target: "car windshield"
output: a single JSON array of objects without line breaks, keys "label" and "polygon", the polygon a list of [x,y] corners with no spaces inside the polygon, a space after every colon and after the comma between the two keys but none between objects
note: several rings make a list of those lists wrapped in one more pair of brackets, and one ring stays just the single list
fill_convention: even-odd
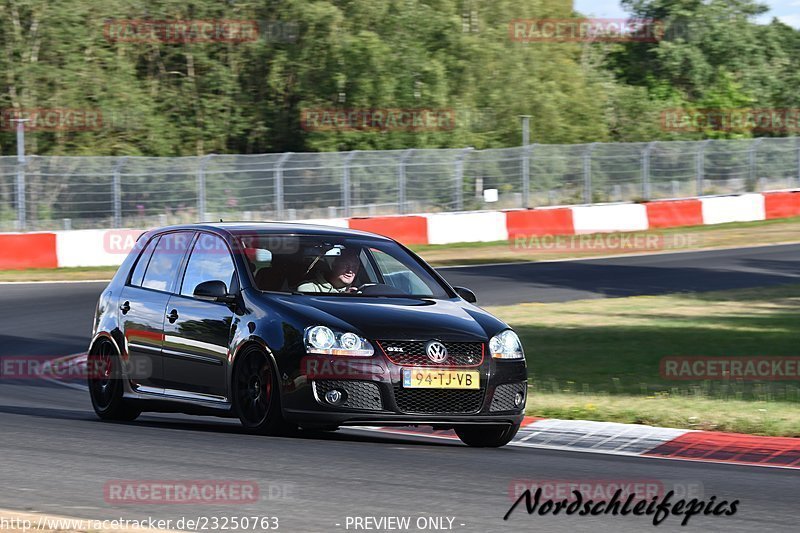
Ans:
[{"label": "car windshield", "polygon": [[237,235],[254,279],[256,288],[262,291],[288,292],[299,294],[321,294],[344,297],[349,296],[411,297],[445,299],[451,297],[450,293],[417,259],[393,242],[367,238],[335,236],[299,235],[280,235],[265,233],[250,233]]}]

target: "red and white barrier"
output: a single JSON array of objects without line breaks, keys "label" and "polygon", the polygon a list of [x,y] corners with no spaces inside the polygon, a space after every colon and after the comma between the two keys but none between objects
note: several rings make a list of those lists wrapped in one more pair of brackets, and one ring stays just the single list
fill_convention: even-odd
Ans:
[{"label": "red and white barrier", "polygon": [[520,236],[535,236],[568,235],[574,233],[574,224],[573,209],[566,207],[559,208],[545,208],[529,210],[506,211],[506,224],[510,239]]},{"label": "red and white barrier", "polygon": [[726,196],[702,198],[703,224],[717,224],[735,222],[743,222],[765,220],[765,200],[763,194],[754,193],[735,196]]},{"label": "red and white barrier", "polygon": [[781,437],[769,437],[729,433],[690,430],[615,423],[574,420],[528,419],[510,445],[620,455],[631,455],[682,460],[743,464],[768,467],[800,468],[800,439]]},{"label": "red and white barrier", "polygon": [[349,220],[349,228],[358,230],[381,234],[397,240],[407,245],[413,245],[426,244],[429,242],[428,233],[428,219],[424,216],[415,216],[394,216],[363,218],[354,218]]},{"label": "red and white barrier", "polygon": [[765,202],[765,215],[767,219],[772,219],[792,217],[800,215],[800,191],[777,191],[763,194]]},{"label": "red and white barrier", "polygon": [[[776,191],[763,193],[656,201],[639,204],[629,203],[555,207],[520,210],[422,214],[375,217],[309,220],[301,222],[361,230],[388,236],[408,245],[445,244],[464,242],[489,242],[513,240],[523,237],[573,235],[615,232],[632,232],[654,229],[762,220],[800,216],[800,191]],[[129,246],[121,248],[114,240],[133,241],[138,235],[138,230],[79,230],[44,233],[0,233],[0,270],[13,269],[100,266],[115,266],[121,263]]]},{"label": "red and white barrier", "polygon": [[698,199],[688,199],[686,200],[662,201],[655,201],[644,204],[647,210],[648,225],[652,229],[675,227],[703,225],[704,221],[702,207],[702,201]]},{"label": "red and white barrier", "polygon": [[[658,427],[644,425],[575,420],[565,420],[525,417],[521,428],[509,445],[528,448],[564,450],[600,454],[634,456],[676,460],[727,463],[787,469],[800,469],[800,440],[795,438],[762,436]],[[457,442],[458,438],[452,430],[430,430],[423,428],[374,427],[357,429],[399,435],[405,435]]]},{"label": "red and white barrier", "polygon": [[56,248],[56,235],[52,233],[8,233],[0,235],[0,270],[40,268],[54,268],[59,266]]}]

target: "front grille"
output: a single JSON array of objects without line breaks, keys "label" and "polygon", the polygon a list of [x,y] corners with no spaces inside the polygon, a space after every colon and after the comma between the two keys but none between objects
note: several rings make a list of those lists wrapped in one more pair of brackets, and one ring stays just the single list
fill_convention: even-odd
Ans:
[{"label": "front grille", "polygon": [[378,411],[383,410],[383,405],[379,388],[377,384],[367,381],[345,380],[315,380],[313,384],[317,398],[323,403],[329,405],[324,400],[324,394],[331,390],[337,389],[345,392],[345,399],[343,403],[336,406],[352,409]]},{"label": "front grille", "polygon": [[[427,356],[425,348],[428,341],[379,341],[379,345],[390,360],[396,364],[406,366],[463,367],[476,366],[480,365],[483,359],[483,343],[477,342],[444,342],[449,356],[441,363],[434,363]],[[391,349],[402,349],[402,353]]]},{"label": "front grille", "polygon": [[[499,385],[495,390],[490,408],[491,412],[506,411],[518,411],[525,405],[524,398],[526,391],[526,382],[520,382],[518,383],[511,383]],[[523,394],[523,404],[518,407],[514,406],[514,398],[518,392]]]},{"label": "front grille", "polygon": [[396,386],[394,390],[396,403],[400,411],[406,413],[435,413],[439,414],[458,413],[477,413],[482,406],[485,390],[455,390],[433,389],[409,389]]}]

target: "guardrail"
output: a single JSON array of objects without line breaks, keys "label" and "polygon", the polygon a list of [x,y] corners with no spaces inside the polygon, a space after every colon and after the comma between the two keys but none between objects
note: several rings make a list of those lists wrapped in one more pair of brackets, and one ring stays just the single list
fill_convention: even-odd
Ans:
[{"label": "guardrail", "polygon": [[[521,251],[532,249],[548,250],[550,246],[561,246],[555,236],[587,236],[618,233],[632,235],[642,230],[764,220],[800,216],[800,191],[777,191],[764,193],[644,202],[497,211],[479,211],[378,217],[340,218],[313,221],[315,223],[380,233],[409,245],[507,241],[512,248]],[[120,265],[143,230],[109,228],[50,232],[0,233],[0,270],[10,269],[105,266]],[[609,238],[605,243],[613,251],[640,251],[641,242],[623,243],[621,239]],[[667,241],[657,239],[653,242],[647,241],[644,249],[667,247]],[[597,245],[596,238],[587,242],[593,249]],[[671,245],[681,245],[674,238]]]}]

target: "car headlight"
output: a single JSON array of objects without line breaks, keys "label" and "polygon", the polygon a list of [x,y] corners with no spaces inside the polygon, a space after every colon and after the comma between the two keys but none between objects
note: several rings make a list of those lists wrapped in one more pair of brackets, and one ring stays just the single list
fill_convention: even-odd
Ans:
[{"label": "car headlight", "polygon": [[502,359],[524,359],[524,355],[522,345],[520,340],[516,333],[511,330],[505,330],[493,337],[490,341],[489,345],[491,354],[493,358]]},{"label": "car headlight", "polygon": [[351,332],[334,332],[332,329],[325,326],[315,326],[307,329],[305,335],[305,345],[307,353],[314,354],[341,356],[368,357],[374,355],[374,349],[369,341]]}]

